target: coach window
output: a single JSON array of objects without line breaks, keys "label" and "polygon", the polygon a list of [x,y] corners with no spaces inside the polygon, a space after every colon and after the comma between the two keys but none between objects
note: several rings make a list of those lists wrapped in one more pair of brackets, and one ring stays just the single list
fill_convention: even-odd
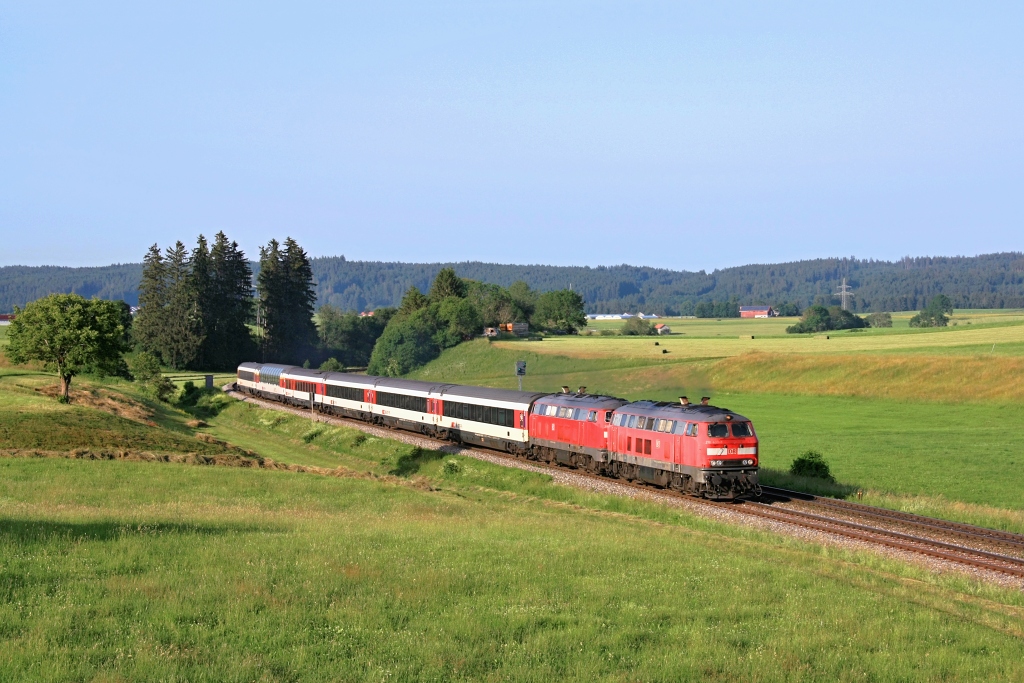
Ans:
[{"label": "coach window", "polygon": [[646,430],[650,431],[655,429],[657,421],[653,418],[649,418],[647,419]]}]

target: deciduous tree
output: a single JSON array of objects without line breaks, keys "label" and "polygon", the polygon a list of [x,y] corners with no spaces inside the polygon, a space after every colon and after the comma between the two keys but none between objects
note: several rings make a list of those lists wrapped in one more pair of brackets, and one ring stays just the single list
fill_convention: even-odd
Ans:
[{"label": "deciduous tree", "polygon": [[112,373],[123,361],[123,353],[128,350],[128,330],[132,321],[127,306],[123,301],[87,300],[77,294],[54,294],[30,303],[22,310],[15,308],[15,318],[10,327],[7,355],[15,363],[39,361],[59,376],[61,400],[68,401],[72,378],[89,367]]}]

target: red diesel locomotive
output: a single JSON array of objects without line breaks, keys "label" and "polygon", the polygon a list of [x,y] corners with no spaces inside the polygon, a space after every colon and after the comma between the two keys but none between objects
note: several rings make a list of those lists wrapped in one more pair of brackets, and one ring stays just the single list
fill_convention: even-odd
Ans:
[{"label": "red diesel locomotive", "polygon": [[310,370],[292,366],[244,363],[238,369],[236,386],[247,393],[323,412],[511,453],[517,456],[584,469],[599,474],[666,487],[715,499],[731,499],[761,495],[758,483],[758,441],[750,420],[729,410],[709,405],[706,397],[697,405],[682,397],[678,403],[643,401],[631,402],[615,397],[586,394],[584,386],[574,393],[565,386],[559,395]]}]

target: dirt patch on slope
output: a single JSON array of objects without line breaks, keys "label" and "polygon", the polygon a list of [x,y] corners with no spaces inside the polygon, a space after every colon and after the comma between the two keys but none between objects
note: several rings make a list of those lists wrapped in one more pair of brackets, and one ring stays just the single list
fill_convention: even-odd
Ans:
[{"label": "dirt patch on slope", "polygon": [[[127,419],[154,427],[152,420],[153,412],[143,404],[122,395],[100,389],[88,390],[73,390],[68,394],[72,404],[94,408]],[[36,391],[50,397],[56,398],[60,394],[59,386],[53,385],[37,388]]]}]

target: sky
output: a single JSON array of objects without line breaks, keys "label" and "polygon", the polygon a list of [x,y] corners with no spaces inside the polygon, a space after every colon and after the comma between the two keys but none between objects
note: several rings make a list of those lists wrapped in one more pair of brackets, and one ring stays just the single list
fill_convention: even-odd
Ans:
[{"label": "sky", "polygon": [[837,3],[533,2],[399,3],[60,3],[0,1],[0,264],[87,266],[140,261],[147,248],[224,231],[253,257],[270,238],[294,237],[311,255],[387,261],[480,261],[568,265],[637,264],[688,271],[831,256],[886,259],[1024,250],[1024,40],[1024,3]]}]

